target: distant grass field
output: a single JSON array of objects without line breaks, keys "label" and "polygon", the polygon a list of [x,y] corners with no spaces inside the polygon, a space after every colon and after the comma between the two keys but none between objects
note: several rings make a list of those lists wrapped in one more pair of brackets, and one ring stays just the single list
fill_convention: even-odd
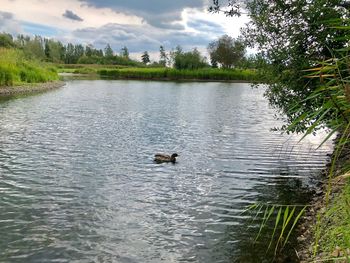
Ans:
[{"label": "distant grass field", "polygon": [[30,83],[39,83],[51,81],[59,79],[56,69],[54,67],[50,67],[42,63],[26,59],[25,58],[23,53],[21,50],[9,49],[0,48],[0,86],[9,86],[25,84]]},{"label": "distant grass field", "polygon": [[96,72],[102,77],[107,77],[117,79],[130,79],[171,80],[197,80],[220,81],[257,81],[258,79],[257,73],[253,70],[233,69],[228,70],[208,68],[195,70],[180,70],[169,68],[125,68],[121,69],[101,69]]},{"label": "distant grass field", "polygon": [[197,80],[220,81],[250,81],[254,82],[259,80],[257,72],[251,69],[223,69],[207,68],[195,70],[179,70],[171,68],[165,68],[161,67],[157,68],[147,67],[142,68],[130,67],[115,65],[94,65],[72,64],[73,65],[58,64],[56,66],[58,72],[81,74],[94,74],[113,79],[135,79],[158,80]]},{"label": "distant grass field", "polygon": [[90,64],[55,64],[56,69],[57,67],[57,72],[62,73],[66,73],[85,74],[99,74],[97,73],[99,70],[106,69],[114,69],[125,68],[128,66],[118,65],[108,65]]}]

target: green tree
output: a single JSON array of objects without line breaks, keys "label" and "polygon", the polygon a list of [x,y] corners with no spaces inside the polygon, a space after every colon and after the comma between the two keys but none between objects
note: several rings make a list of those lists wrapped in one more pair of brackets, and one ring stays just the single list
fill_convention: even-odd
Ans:
[{"label": "green tree", "polygon": [[85,48],[85,54],[87,57],[91,57],[93,53],[93,46],[91,45],[87,45]]},{"label": "green tree", "polygon": [[[214,0],[210,11],[217,12],[221,9],[229,16],[240,14],[244,10],[251,20],[243,31],[244,36],[249,44],[259,50],[259,55],[267,61],[263,69],[269,85],[266,94],[271,104],[281,111],[286,117],[286,127],[290,127],[292,131],[303,131],[314,124],[313,120],[296,125],[290,126],[293,121],[300,118],[303,111],[292,110],[303,106],[304,112],[316,112],[322,102],[321,100],[310,103],[305,101],[320,84],[314,79],[305,78],[306,70],[317,65],[318,61],[326,60],[332,57],[332,50],[338,50],[347,46],[349,41],[344,29],[332,26],[332,21],[342,21],[341,25],[348,26],[349,12],[348,1],[336,0],[316,0],[312,1],[306,0],[295,1],[263,0],[256,0],[246,1],[244,5],[236,5],[242,1],[230,0]],[[333,114],[329,113],[324,119],[331,119]],[[228,10],[224,7],[228,5]]]},{"label": "green tree", "polygon": [[113,57],[113,53],[114,53],[110,45],[111,44],[107,44],[104,50],[104,53],[105,57],[109,58]]},{"label": "green tree", "polygon": [[77,63],[79,59],[80,58],[84,55],[84,51],[85,51],[83,46],[80,44],[78,44],[74,46],[74,62],[72,63]]},{"label": "green tree", "polygon": [[17,38],[15,42],[18,47],[22,48],[27,45],[27,44],[30,40],[30,37],[28,36],[24,36],[23,34],[19,34],[17,37]]},{"label": "green tree", "polygon": [[29,40],[23,48],[24,51],[27,57],[35,58],[41,60],[45,60],[46,56],[45,57],[43,38],[40,36],[35,36],[34,38]]},{"label": "green tree", "polygon": [[183,48],[179,45],[178,45],[174,48],[176,49],[169,52],[168,61],[169,64],[174,66],[175,64],[175,60],[176,56],[182,54],[183,52]]},{"label": "green tree", "polygon": [[65,63],[68,64],[73,64],[75,59],[74,58],[74,45],[72,43],[68,43],[66,47],[65,48]]},{"label": "green tree", "polygon": [[207,67],[208,65],[205,61],[205,59],[196,48],[189,52],[183,52],[182,49],[177,49],[174,53],[174,67],[177,69],[190,69],[190,70],[202,68]]},{"label": "green tree", "polygon": [[44,39],[44,51],[46,58],[47,61],[58,63],[62,62],[64,59],[64,48],[61,42],[60,41],[56,41],[52,39]]},{"label": "green tree", "polygon": [[120,53],[121,57],[122,57],[126,59],[129,59],[129,52],[127,47],[125,45],[121,50],[121,55]]},{"label": "green tree", "polygon": [[167,67],[166,66],[167,63],[168,57],[163,46],[160,46],[160,57],[159,64],[163,66],[163,67]]},{"label": "green tree", "polygon": [[44,52],[47,60],[49,61],[53,60],[51,58],[51,51],[49,43],[49,40],[48,39],[44,39],[44,44],[45,42],[44,48]]},{"label": "green tree", "polygon": [[224,68],[230,68],[235,65],[239,64],[244,57],[245,53],[245,46],[242,41],[233,38],[227,35],[224,35],[217,40],[209,43],[208,47],[208,51],[210,55],[212,63],[215,67],[218,63]]},{"label": "green tree", "polygon": [[11,47],[15,47],[15,43],[13,42],[13,38],[11,34],[1,33],[0,34],[0,47],[10,48]]},{"label": "green tree", "polygon": [[146,51],[142,54],[141,59],[144,64],[146,64],[150,63],[150,59],[149,55],[147,51]]}]

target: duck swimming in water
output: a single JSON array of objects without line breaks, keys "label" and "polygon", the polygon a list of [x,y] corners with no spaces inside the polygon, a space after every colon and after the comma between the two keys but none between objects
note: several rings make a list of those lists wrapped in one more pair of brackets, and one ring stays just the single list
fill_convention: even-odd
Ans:
[{"label": "duck swimming in water", "polygon": [[178,157],[178,154],[177,153],[173,153],[170,157],[170,155],[160,154],[156,154],[154,160],[154,161],[158,163],[169,162],[175,163],[176,161],[176,157]]}]

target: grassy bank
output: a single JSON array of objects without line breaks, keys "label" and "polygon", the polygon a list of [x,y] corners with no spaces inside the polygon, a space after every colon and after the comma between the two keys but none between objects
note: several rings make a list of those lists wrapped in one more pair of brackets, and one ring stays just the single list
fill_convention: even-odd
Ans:
[{"label": "grassy bank", "polygon": [[32,60],[26,59],[23,52],[21,50],[0,48],[0,86],[8,86],[21,85],[29,83],[41,83],[56,80],[58,80],[58,75],[54,67],[50,67],[42,63]]},{"label": "grassy bank", "polygon": [[100,76],[105,77],[116,79],[128,79],[167,80],[194,80],[223,81],[258,81],[257,73],[253,70],[233,69],[228,70],[208,68],[207,69],[189,70],[180,70],[169,68],[124,68],[122,69],[106,69],[98,70],[97,72]]},{"label": "grassy bank", "polygon": [[341,184],[344,185],[342,189],[336,193],[334,195],[330,203],[324,212],[319,217],[319,223],[315,229],[316,240],[314,246],[318,245],[319,254],[317,256],[323,260],[341,260],[344,262],[350,262],[350,184],[349,173],[345,176],[343,176]]},{"label": "grassy bank", "polygon": [[299,256],[302,262],[350,262],[350,174],[349,170],[350,166],[350,144],[347,136],[343,135],[348,133],[343,131],[342,136],[338,135],[336,142],[332,160],[329,164],[326,173],[327,177],[324,181],[323,185],[318,191],[307,211],[300,229],[300,243]]}]

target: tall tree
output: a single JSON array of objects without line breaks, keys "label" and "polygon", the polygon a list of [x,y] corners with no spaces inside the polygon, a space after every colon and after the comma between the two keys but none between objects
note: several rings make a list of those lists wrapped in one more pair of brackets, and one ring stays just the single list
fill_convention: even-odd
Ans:
[{"label": "tall tree", "polygon": [[245,46],[242,41],[233,38],[227,35],[224,35],[217,40],[212,42],[208,46],[208,51],[214,66],[218,63],[224,68],[230,68],[235,65],[236,65],[244,58],[245,52]]},{"label": "tall tree", "polygon": [[164,67],[165,67],[167,63],[168,57],[163,46],[161,45],[159,50],[160,52],[160,57],[159,64],[163,66]]},{"label": "tall tree", "polygon": [[64,49],[62,43],[58,41],[56,41],[52,39],[45,39],[44,42],[45,42],[44,49],[45,54],[47,62],[48,61],[58,63],[62,62],[64,59]]},{"label": "tall tree", "polygon": [[72,43],[68,43],[65,49],[65,63],[68,64],[73,64],[75,60],[74,55],[74,45]]},{"label": "tall tree", "polygon": [[77,62],[79,59],[80,58],[84,55],[84,51],[85,51],[83,46],[80,44],[78,44],[74,46],[74,63],[78,63]]},{"label": "tall tree", "polygon": [[90,44],[86,46],[85,49],[85,54],[87,57],[91,57],[93,53],[93,49],[94,49],[92,45]]},{"label": "tall tree", "polygon": [[46,58],[44,50],[44,47],[43,38],[39,36],[35,36],[34,38],[29,40],[24,48],[25,55],[36,58],[40,60],[44,60]]},{"label": "tall tree", "polygon": [[110,45],[111,44],[107,44],[104,50],[104,53],[105,57],[109,58],[113,57],[113,53],[114,53]]},{"label": "tall tree", "polygon": [[1,33],[0,34],[0,47],[6,47],[4,48],[14,47],[15,45],[14,41],[13,43],[13,38],[11,34]]},{"label": "tall tree", "polygon": [[127,47],[125,45],[121,50],[121,57],[126,58],[124,59],[129,59],[129,52]]},{"label": "tall tree", "polygon": [[150,58],[148,52],[146,51],[145,50],[141,57],[141,59],[144,64],[148,64],[150,62]]},{"label": "tall tree", "polygon": [[44,52],[47,60],[50,61],[51,61],[51,51],[49,43],[49,40],[48,39],[44,39],[45,46],[44,47]]},{"label": "tall tree", "polygon": [[[335,21],[341,21],[342,25],[347,27],[350,16],[349,1],[339,0],[317,0],[311,1],[307,0],[293,1],[265,0],[250,0],[245,2],[236,0],[213,0],[213,5],[209,10],[216,12],[223,10],[229,16],[238,15],[243,11],[248,14],[250,21],[243,33],[248,43],[259,50],[259,55],[269,62],[264,67],[269,84],[266,95],[270,102],[285,115],[288,124],[299,118],[302,111],[296,112],[292,110],[298,104],[302,106],[306,112],[316,111],[320,106],[321,101],[310,103],[303,103],[307,99],[317,87],[316,81],[305,78],[305,70],[315,66],[318,61],[326,60],[332,57],[332,50],[340,49],[349,45],[345,30],[331,24]],[[292,131],[303,131],[312,125],[313,121],[292,126]],[[324,119],[332,118],[331,114]],[[245,3],[239,6],[239,1]]]}]

